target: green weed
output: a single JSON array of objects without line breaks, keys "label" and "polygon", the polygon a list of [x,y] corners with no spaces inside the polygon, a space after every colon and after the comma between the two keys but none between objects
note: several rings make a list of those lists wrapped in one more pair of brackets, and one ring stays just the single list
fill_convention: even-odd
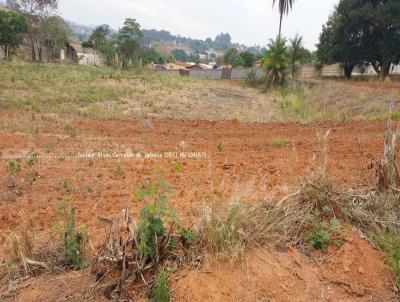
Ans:
[{"label": "green weed", "polygon": [[154,302],[167,302],[171,301],[171,287],[169,283],[167,273],[164,268],[162,268],[159,273],[157,277],[155,285],[153,288],[151,295],[151,301]]},{"label": "green weed", "polygon": [[267,143],[267,148],[269,149],[273,149],[282,148],[286,147],[287,143],[284,139],[280,138],[276,138],[274,139],[273,139]]}]

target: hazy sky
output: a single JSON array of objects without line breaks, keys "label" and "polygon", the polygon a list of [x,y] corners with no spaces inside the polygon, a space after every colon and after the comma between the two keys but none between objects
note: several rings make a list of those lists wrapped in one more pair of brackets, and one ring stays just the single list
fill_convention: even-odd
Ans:
[{"label": "hazy sky", "polygon": [[[165,29],[176,35],[204,39],[208,37],[214,37],[221,32],[230,32],[233,41],[250,46],[256,44],[264,46],[269,40],[277,35],[279,23],[279,14],[276,6],[272,11],[272,0],[60,0],[59,14],[68,20],[87,25],[109,24],[112,28],[117,29],[121,26],[126,17],[136,18],[144,29]],[[283,34],[291,38],[297,32],[303,36],[305,46],[314,50],[320,32],[334,6],[340,0],[296,0],[292,12],[283,20]]]}]

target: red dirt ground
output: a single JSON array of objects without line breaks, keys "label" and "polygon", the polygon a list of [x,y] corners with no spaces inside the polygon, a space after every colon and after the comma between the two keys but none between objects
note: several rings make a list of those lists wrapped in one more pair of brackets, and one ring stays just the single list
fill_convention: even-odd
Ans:
[{"label": "red dirt ground", "polygon": [[[381,156],[383,147],[384,126],[383,122],[312,125],[288,124],[241,124],[237,122],[169,121],[154,120],[149,123],[138,120],[122,121],[102,121],[86,120],[71,125],[78,132],[76,137],[41,133],[36,135],[19,134],[0,132],[0,146],[4,155],[31,153],[45,154],[51,141],[54,147],[49,154],[70,154],[98,152],[121,152],[132,151],[149,152],[186,151],[207,152],[207,159],[94,159],[93,165],[89,165],[89,159],[59,160],[41,160],[35,167],[39,179],[30,187],[22,178],[31,171],[24,164],[20,175],[22,196],[17,196],[8,189],[4,181],[0,185],[0,225],[3,230],[16,230],[22,218],[32,220],[38,234],[48,233],[52,229],[55,203],[64,200],[72,191],[79,224],[87,226],[95,241],[100,232],[98,216],[118,215],[130,203],[136,213],[141,206],[134,196],[134,189],[146,184],[158,169],[176,191],[171,202],[185,225],[189,225],[196,221],[198,206],[205,202],[230,196],[243,183],[253,182],[255,190],[266,191],[280,195],[288,193],[316,168],[320,148],[315,132],[333,129],[329,141],[329,171],[343,187],[358,186],[363,179],[371,180],[373,176],[366,155]],[[383,261],[383,256],[350,231],[346,240],[339,249],[331,251],[326,258],[320,258],[322,263],[314,263],[297,251],[292,250],[281,254],[271,250],[254,251],[242,265],[209,261],[209,272],[187,271],[174,285],[176,301],[260,301],[261,297],[267,297],[267,301],[394,301],[392,275]],[[94,281],[86,271],[53,277],[48,276],[34,281],[17,297],[17,301],[90,301],[68,289],[70,283],[80,289]],[[288,143],[284,148],[268,149],[267,142],[275,138],[284,138]],[[0,177],[6,181],[5,159],[0,164]],[[121,176],[115,173],[117,162],[122,167]],[[183,168],[178,173],[173,163],[178,161]],[[3,235],[0,239],[0,250],[4,245],[6,239]],[[223,143],[223,153],[217,150],[218,143]],[[63,133],[61,125],[55,124],[54,128]],[[66,189],[62,186],[65,179],[68,185]],[[359,172],[365,169],[365,176]]]}]

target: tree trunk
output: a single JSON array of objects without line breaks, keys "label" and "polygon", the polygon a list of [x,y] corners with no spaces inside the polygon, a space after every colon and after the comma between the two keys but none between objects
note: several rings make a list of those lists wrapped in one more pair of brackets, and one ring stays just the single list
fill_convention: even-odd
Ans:
[{"label": "tree trunk", "polygon": [[281,37],[282,22],[283,18],[283,13],[281,13],[280,16],[279,32],[279,37]]},{"label": "tree trunk", "polygon": [[345,76],[347,79],[351,79],[353,69],[354,69],[355,64],[350,63],[346,62],[344,66],[344,70]]},{"label": "tree trunk", "polygon": [[391,63],[383,63],[378,75],[379,79],[379,80],[383,82],[389,74],[390,73],[390,69]]}]

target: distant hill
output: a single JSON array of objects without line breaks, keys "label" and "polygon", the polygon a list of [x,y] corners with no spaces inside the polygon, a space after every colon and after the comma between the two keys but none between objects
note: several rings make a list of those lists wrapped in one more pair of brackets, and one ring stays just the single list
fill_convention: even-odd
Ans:
[{"label": "distant hill", "polygon": [[65,20],[74,35],[79,38],[82,42],[88,40],[90,36],[93,31],[97,26],[93,25],[82,25],[71,21]]}]

